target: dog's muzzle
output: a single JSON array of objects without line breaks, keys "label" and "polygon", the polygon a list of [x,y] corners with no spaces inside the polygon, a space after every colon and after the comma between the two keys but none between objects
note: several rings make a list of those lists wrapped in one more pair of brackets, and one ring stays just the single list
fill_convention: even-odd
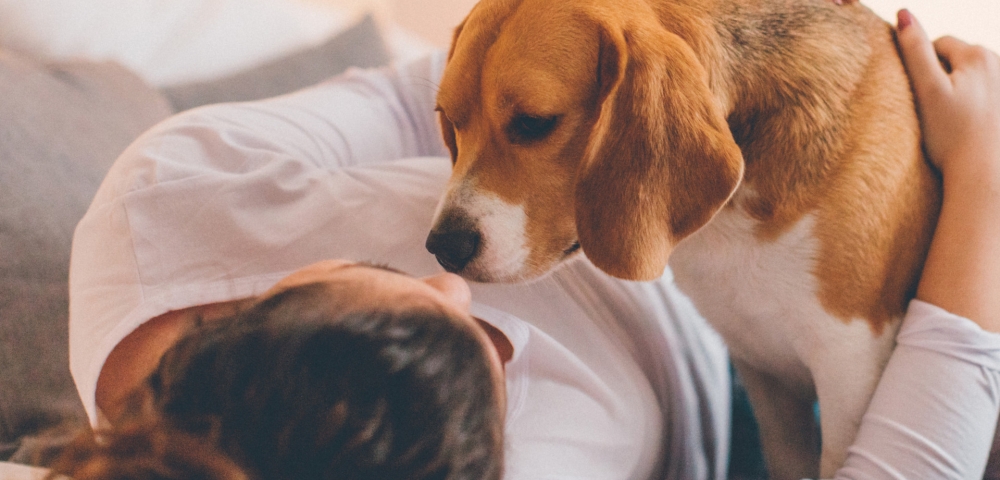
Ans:
[{"label": "dog's muzzle", "polygon": [[425,246],[430,253],[434,254],[439,264],[448,271],[454,273],[460,272],[476,257],[481,243],[481,236],[473,221],[464,215],[457,213],[446,213],[431,231],[426,241]]}]

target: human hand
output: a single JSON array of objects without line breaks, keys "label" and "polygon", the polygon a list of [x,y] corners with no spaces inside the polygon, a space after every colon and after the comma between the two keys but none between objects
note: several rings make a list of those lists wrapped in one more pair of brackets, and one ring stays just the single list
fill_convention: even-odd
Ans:
[{"label": "human hand", "polygon": [[940,169],[947,184],[955,176],[961,181],[976,179],[995,181],[994,186],[1000,187],[1000,56],[982,47],[970,45],[953,37],[943,37],[932,44],[922,27],[908,11],[902,9],[899,13],[898,37],[903,59],[910,76],[920,114],[925,147],[931,162]]}]

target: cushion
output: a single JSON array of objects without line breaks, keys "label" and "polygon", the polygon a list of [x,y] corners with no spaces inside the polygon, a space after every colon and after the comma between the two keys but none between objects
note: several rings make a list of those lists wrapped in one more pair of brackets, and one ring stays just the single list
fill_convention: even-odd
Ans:
[{"label": "cushion", "polygon": [[0,84],[5,92],[0,97],[0,210],[0,359],[0,459],[12,455],[22,437],[68,421],[86,421],[69,374],[67,348],[68,264],[72,232],[113,160],[140,133],[172,112],[164,96],[128,70],[110,63],[39,63],[0,49]]},{"label": "cushion", "polygon": [[211,81],[198,82],[165,88],[164,92],[177,111],[211,103],[254,100],[274,96],[303,88],[342,72],[351,66],[364,67],[374,67],[386,64],[390,57],[374,19],[369,15],[356,24],[318,46],[297,51],[281,58],[242,72]]},{"label": "cushion", "polygon": [[56,59],[79,58],[113,60],[125,65],[153,84],[161,86],[214,78],[239,71],[299,49],[319,44],[346,26],[350,19],[349,10],[331,1],[296,0],[0,0],[0,45],[30,54],[34,57]]}]

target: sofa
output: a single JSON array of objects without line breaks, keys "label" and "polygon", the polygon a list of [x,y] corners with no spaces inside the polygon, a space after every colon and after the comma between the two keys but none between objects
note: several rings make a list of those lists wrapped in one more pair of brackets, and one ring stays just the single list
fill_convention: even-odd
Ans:
[{"label": "sofa", "polygon": [[[140,133],[173,113],[211,103],[250,100],[282,94],[315,83],[352,67],[374,67],[428,52],[433,47],[360,13],[304,0],[106,0],[73,3],[42,0],[0,0],[0,463],[0,479],[34,478],[24,465],[45,465],[73,434],[86,426],[86,418],[68,370],[67,339],[69,253],[74,229],[115,157]],[[88,34],[97,24],[134,30],[131,39],[123,32]],[[127,26],[143,18],[149,25]],[[58,32],[46,37],[36,31]],[[143,55],[152,49],[160,55]]]}]

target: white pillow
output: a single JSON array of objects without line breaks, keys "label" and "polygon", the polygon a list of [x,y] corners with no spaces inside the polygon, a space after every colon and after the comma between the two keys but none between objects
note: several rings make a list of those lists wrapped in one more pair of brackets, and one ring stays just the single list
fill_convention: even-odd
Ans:
[{"label": "white pillow", "polygon": [[81,58],[117,61],[133,70],[155,85],[161,86],[209,79],[234,72],[283,55],[297,49],[318,44],[348,25],[355,15],[329,1],[305,0],[0,0],[0,45],[45,58]]}]

